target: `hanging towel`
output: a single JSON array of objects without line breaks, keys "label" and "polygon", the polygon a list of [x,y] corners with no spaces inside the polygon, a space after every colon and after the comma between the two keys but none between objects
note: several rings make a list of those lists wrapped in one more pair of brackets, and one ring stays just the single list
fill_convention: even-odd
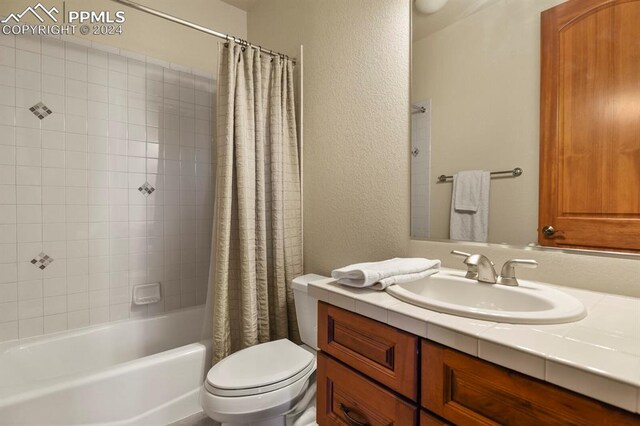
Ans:
[{"label": "hanging towel", "polygon": [[359,263],[347,266],[332,271],[332,277],[338,280],[338,283],[349,286],[362,288],[367,287],[378,290],[383,290],[390,285],[413,281],[422,278],[432,275],[438,272],[441,264],[440,260],[432,260],[421,258],[396,258],[378,262]]},{"label": "hanging towel", "polygon": [[465,241],[486,242],[488,237],[490,177],[490,173],[486,171],[462,171],[454,176],[453,180],[452,199],[450,223],[450,238],[453,240]]}]

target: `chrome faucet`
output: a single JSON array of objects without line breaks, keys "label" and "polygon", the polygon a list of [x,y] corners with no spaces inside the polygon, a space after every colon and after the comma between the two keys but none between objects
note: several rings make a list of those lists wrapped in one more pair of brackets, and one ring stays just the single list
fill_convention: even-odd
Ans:
[{"label": "chrome faucet", "polygon": [[[477,267],[478,266],[474,265],[467,264],[467,272],[465,278],[475,280],[477,280],[478,276],[478,272]],[[470,257],[472,255],[469,253],[463,252],[455,250],[451,250],[451,254],[458,256],[464,257],[465,259],[465,265],[466,263],[466,259]]]},{"label": "chrome faucet", "polygon": [[539,265],[535,260],[525,259],[512,259],[505,262],[502,268],[500,276],[495,271],[494,264],[487,257],[481,254],[471,254],[454,250],[450,253],[457,256],[465,257],[464,262],[467,268],[466,278],[476,280],[480,282],[494,284],[499,284],[511,286],[518,286],[519,284],[516,278],[515,271],[515,266],[518,265],[529,268],[535,268]]},{"label": "chrome faucet", "polygon": [[498,280],[498,275],[495,270],[494,265],[487,257],[481,254],[473,254],[465,259],[464,262],[467,266],[476,266],[478,274],[477,279],[480,282],[495,284]]},{"label": "chrome faucet", "polygon": [[504,263],[501,271],[501,275],[498,282],[500,284],[511,286],[518,286],[519,284],[516,278],[515,271],[515,266],[518,265],[528,268],[536,268],[538,265],[537,261],[529,259],[511,259]]}]

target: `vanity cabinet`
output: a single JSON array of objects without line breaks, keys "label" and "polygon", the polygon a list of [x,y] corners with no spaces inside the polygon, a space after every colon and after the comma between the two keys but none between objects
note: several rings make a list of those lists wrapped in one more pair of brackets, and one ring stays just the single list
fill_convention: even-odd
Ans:
[{"label": "vanity cabinet", "polygon": [[619,425],[640,425],[639,417],[548,383],[546,383],[429,341],[423,339],[421,347],[421,403],[423,407],[457,424],[470,425],[504,424],[513,425],[582,425],[586,424]]},{"label": "vanity cabinet", "polygon": [[319,425],[419,425],[424,426],[460,425],[640,425],[640,416],[457,351],[363,316],[319,301],[318,306],[318,343],[319,347],[317,377],[317,421]]}]

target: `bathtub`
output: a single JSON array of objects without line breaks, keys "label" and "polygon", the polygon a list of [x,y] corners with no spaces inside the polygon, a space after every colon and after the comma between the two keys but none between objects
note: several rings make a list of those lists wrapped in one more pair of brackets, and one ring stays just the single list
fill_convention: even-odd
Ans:
[{"label": "bathtub", "polygon": [[83,424],[106,425],[164,425],[200,412],[198,393],[207,370],[210,350],[208,342],[199,342],[204,316],[204,307],[197,307],[150,318],[124,321],[25,340],[0,344],[0,425],[62,425]]}]

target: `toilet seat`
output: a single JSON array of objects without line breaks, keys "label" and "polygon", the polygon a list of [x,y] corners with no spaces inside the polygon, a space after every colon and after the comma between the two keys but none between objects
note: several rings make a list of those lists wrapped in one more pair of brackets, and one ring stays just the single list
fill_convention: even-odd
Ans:
[{"label": "toilet seat", "polygon": [[313,354],[286,339],[256,345],[240,351],[224,359],[217,364],[208,372],[204,387],[210,394],[222,397],[238,397],[262,394],[284,388],[296,382],[309,375],[315,368],[315,358]]}]

